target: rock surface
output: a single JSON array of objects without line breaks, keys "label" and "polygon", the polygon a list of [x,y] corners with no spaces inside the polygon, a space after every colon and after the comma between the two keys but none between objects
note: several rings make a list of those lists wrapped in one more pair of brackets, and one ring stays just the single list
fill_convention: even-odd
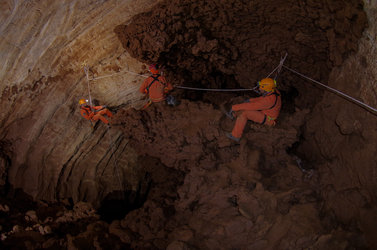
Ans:
[{"label": "rock surface", "polygon": [[[311,152],[310,154],[304,153],[305,157],[316,163],[320,176],[322,195],[326,202],[326,208],[334,213],[341,223],[354,225],[363,231],[372,249],[377,247],[377,239],[373,236],[377,229],[376,224],[370,222],[376,219],[377,205],[377,185],[376,181],[377,177],[376,167],[377,159],[377,119],[376,112],[370,112],[368,108],[363,108],[351,102],[342,99],[331,93],[326,93],[323,99],[316,107],[309,117],[304,134],[304,142],[300,152]],[[329,79],[329,86],[340,90],[346,94],[354,97],[375,109],[377,105],[377,87],[376,82],[377,76],[376,63],[377,49],[376,45],[377,33],[376,19],[377,9],[377,2],[367,1],[365,7],[368,15],[369,27],[364,33],[364,37],[360,40],[358,53],[345,61],[342,66],[333,70]]]},{"label": "rock surface", "polygon": [[[140,98],[135,94],[142,77],[127,73],[123,70],[142,73],[141,64],[124,52],[113,29],[117,25],[126,22],[134,15],[152,6],[153,1],[81,1],[77,2],[67,1],[10,1],[3,1],[1,9],[1,52],[2,63],[0,71],[1,81],[0,87],[1,95],[0,134],[1,142],[0,167],[2,179],[6,178],[15,188],[20,188],[37,199],[54,200],[72,197],[76,201],[84,200],[96,203],[113,190],[119,188],[112,178],[114,171],[109,160],[113,154],[110,145],[116,144],[115,155],[121,163],[129,158],[127,154],[120,155],[118,150],[124,150],[126,143],[116,131],[107,131],[102,124],[98,124],[92,129],[89,122],[81,118],[78,109],[78,99],[88,97],[88,84],[84,71],[84,64],[90,67],[89,78],[118,73],[122,73],[111,77],[90,81],[90,91],[92,99],[112,107],[138,105]],[[123,170],[132,172],[132,163],[123,165]]]}]

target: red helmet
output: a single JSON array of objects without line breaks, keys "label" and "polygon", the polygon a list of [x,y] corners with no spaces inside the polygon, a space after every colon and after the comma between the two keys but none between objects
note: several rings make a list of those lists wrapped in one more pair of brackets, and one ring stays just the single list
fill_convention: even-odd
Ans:
[{"label": "red helmet", "polygon": [[159,73],[158,69],[158,65],[156,64],[150,64],[149,67],[149,71],[153,74],[158,74]]}]

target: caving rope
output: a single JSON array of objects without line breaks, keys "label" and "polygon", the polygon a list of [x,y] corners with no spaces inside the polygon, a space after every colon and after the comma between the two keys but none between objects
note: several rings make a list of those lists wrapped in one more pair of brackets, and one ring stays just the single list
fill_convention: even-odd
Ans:
[{"label": "caving rope", "polygon": [[191,90],[206,91],[223,92],[231,92],[248,91],[255,91],[256,93],[257,86],[253,88],[247,89],[218,89],[196,88],[192,87],[178,86],[173,86],[176,88]]},{"label": "caving rope", "polygon": [[123,74],[128,73],[143,77],[148,78],[149,76],[141,74],[136,73],[131,71],[126,70],[122,70],[122,71],[112,74],[98,77],[94,77],[94,75],[92,79],[89,80],[97,80],[105,78],[112,77],[116,75],[120,75]]},{"label": "caving rope", "polygon": [[285,58],[281,58],[279,65],[266,77],[268,77],[274,72],[277,70],[277,74],[275,75],[275,79],[280,72],[283,67],[292,72],[304,78],[313,82],[338,95],[345,98],[345,99],[354,103],[362,107],[368,111],[375,115],[377,115],[377,109],[370,106],[346,94],[340,91],[330,87],[322,83],[302,74],[284,65],[284,62],[288,54],[287,52],[284,57]]},{"label": "caving rope", "polygon": [[283,67],[292,72],[300,76],[317,84],[325,88],[331,92],[345,98],[345,99],[354,103],[358,105],[375,115],[377,115],[377,109],[370,106],[340,91],[330,87],[322,83],[304,75],[284,65],[283,66]]},{"label": "caving rope", "polygon": [[[92,100],[90,90],[90,86],[89,73],[89,69],[85,63],[84,64],[84,71],[86,75],[87,82],[88,94],[89,98],[90,110],[91,112],[95,112],[94,111],[92,107]],[[94,125],[92,120],[90,118],[89,121],[90,121],[92,130],[94,129]]]},{"label": "caving rope", "polygon": [[[269,74],[268,74],[266,78],[270,77],[274,72],[275,74],[274,79],[276,80],[283,67],[288,70],[298,75],[319,85],[345,99],[354,103],[360,106],[375,115],[377,115],[377,109],[358,100],[340,91],[330,87],[303,74],[299,73],[299,72],[284,65],[284,63],[287,57],[288,53],[286,53],[281,59],[279,65]],[[174,86],[175,88],[191,90],[202,91],[226,92],[250,91],[253,91],[259,93],[257,90],[258,86],[248,89],[219,89],[199,88],[180,86]],[[95,80],[107,77],[111,77],[111,76],[124,73],[124,72],[134,74],[143,77],[150,77],[148,76],[129,71],[123,70],[124,71],[110,75],[103,76],[91,79],[89,79],[87,74],[88,84],[88,90],[89,88],[89,80]]]},{"label": "caving rope", "polygon": [[[207,91],[224,92],[234,92],[249,91],[253,91],[258,93],[259,95],[259,91],[257,91],[258,86],[253,87],[255,88],[243,89],[214,89],[202,88],[198,88],[179,86],[173,86],[176,88],[191,90]],[[265,78],[269,78],[275,71],[275,75],[274,80],[276,80],[283,66],[285,60],[288,54],[287,52],[284,57],[282,57],[279,64],[272,72],[268,74]]]},{"label": "caving rope", "polygon": [[[330,87],[322,83],[302,74],[284,65],[284,62],[288,54],[286,52],[285,57],[281,58],[279,65],[269,74],[268,74],[266,78],[270,77],[275,71],[276,73],[274,79],[276,80],[280,72],[283,67],[292,72],[300,76],[317,84],[338,95],[341,97],[343,97],[347,100],[352,102],[360,106],[375,115],[377,115],[377,109],[370,106],[340,91]],[[187,89],[191,90],[212,91],[247,91],[252,90],[257,92],[259,91],[256,91],[256,87],[252,89],[214,89],[194,88],[178,86],[174,86],[177,88]]]},{"label": "caving rope", "polygon": [[275,82],[277,78],[280,73],[283,66],[285,60],[288,54],[287,52],[284,57],[281,57],[279,64],[269,75],[264,78],[268,78],[276,71],[274,78]]},{"label": "caving rope", "polygon": [[87,83],[88,90],[89,102],[91,108],[92,110],[92,100],[90,90],[90,84],[89,73],[89,69],[85,64],[84,69],[84,71],[86,75]]}]

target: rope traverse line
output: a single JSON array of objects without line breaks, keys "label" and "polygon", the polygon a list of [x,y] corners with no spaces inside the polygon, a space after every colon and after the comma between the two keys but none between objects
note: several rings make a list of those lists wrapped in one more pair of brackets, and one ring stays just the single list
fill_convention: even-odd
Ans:
[{"label": "rope traverse line", "polygon": [[276,80],[281,71],[287,56],[288,56],[288,55],[287,51],[284,57],[281,57],[281,58],[277,72],[274,78],[274,80]]},{"label": "rope traverse line", "polygon": [[280,67],[280,63],[271,73],[266,76],[266,78],[268,78]]},{"label": "rope traverse line", "polygon": [[[275,80],[283,67],[296,74],[306,79],[318,84],[334,93],[339,95],[350,101],[355,103],[371,112],[376,115],[377,113],[377,109],[370,106],[342,92],[328,86],[322,83],[304,75],[284,65],[285,60],[288,54],[287,52],[284,57],[280,61],[279,65],[269,74],[268,74],[266,78],[270,77],[278,69]],[[256,90],[257,86],[251,89],[216,89],[198,88],[179,86],[173,86],[176,88],[191,90],[205,91],[226,92],[250,91],[255,91],[253,92],[259,93]],[[89,80],[96,80],[109,77],[116,75],[125,73],[125,72],[129,73],[143,77],[150,77],[145,75],[140,74],[130,71],[124,70],[120,72],[113,74],[95,78],[89,79],[88,73],[86,67],[84,67],[88,83],[89,98],[91,104],[91,99],[89,85]]]},{"label": "rope traverse line", "polygon": [[256,88],[258,87],[255,87],[251,89],[214,89],[198,88],[191,87],[177,86],[173,86],[176,88],[192,90],[207,91],[224,92],[228,92],[245,91],[255,91],[256,93]]},{"label": "rope traverse line", "polygon": [[87,81],[88,91],[90,106],[92,107],[92,101],[91,97],[90,88],[89,83],[90,85],[89,81],[90,82],[88,74],[88,69],[85,65],[84,69],[86,76]]},{"label": "rope traverse line", "polygon": [[274,78],[275,81],[277,77],[280,72],[286,58],[288,54],[287,52],[284,57],[281,57],[279,64],[272,72],[265,77],[265,78],[269,78],[276,70],[278,70]]},{"label": "rope traverse line", "polygon": [[150,76],[148,76],[141,74],[136,73],[131,71],[125,70],[122,71],[117,73],[116,73],[108,75],[98,77],[94,77],[88,80],[97,80],[110,77],[121,74],[125,73],[129,73],[146,78]]},{"label": "rope traverse line", "polygon": [[377,109],[370,106],[342,92],[328,86],[322,83],[304,75],[284,65],[283,66],[283,67],[296,74],[299,75],[304,78],[318,84],[323,87],[329,90],[334,93],[346,98],[348,100],[353,102],[370,111],[376,115],[377,113]]},{"label": "rope traverse line", "polygon": [[[197,88],[181,86],[173,86],[176,88],[192,90],[207,91],[227,92],[247,91],[253,91],[257,93],[258,93],[256,90],[257,87],[256,87],[249,89],[213,89]],[[89,88],[89,81],[97,80],[110,77],[121,74],[126,73],[124,72],[129,73],[146,78],[150,76],[140,74],[130,71],[124,70],[120,72],[108,75],[98,77],[94,77],[90,79],[89,79],[87,71],[88,70],[84,67],[85,72],[87,76],[88,84],[88,90]],[[281,62],[266,78],[270,76],[272,74],[279,68],[280,68],[279,71],[280,73],[281,66]],[[285,59],[286,58],[284,58],[283,63]],[[90,96],[90,92],[89,90],[89,94]]]}]

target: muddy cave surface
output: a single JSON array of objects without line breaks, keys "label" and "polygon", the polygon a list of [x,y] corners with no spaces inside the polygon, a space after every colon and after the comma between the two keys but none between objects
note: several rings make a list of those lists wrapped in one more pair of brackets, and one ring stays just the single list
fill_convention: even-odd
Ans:
[{"label": "muddy cave surface", "polygon": [[[9,248],[38,248],[63,249],[73,247],[81,249],[101,248],[106,249],[259,249],[369,249],[357,225],[340,223],[332,213],[324,209],[323,195],[315,167],[316,162],[306,160],[306,153],[298,149],[302,139],[302,129],[312,108],[322,96],[322,91],[310,85],[296,84],[300,79],[283,71],[279,76],[279,86],[283,94],[283,108],[277,127],[270,128],[248,123],[241,143],[237,145],[227,139],[223,132],[231,130],[233,123],[223,115],[223,110],[238,102],[255,95],[251,93],[235,94],[196,92],[176,90],[172,94],[182,101],[176,108],[160,104],[153,105],[144,111],[116,108],[111,130],[120,130],[129,141],[129,145],[138,153],[139,185],[137,190],[129,190],[125,182],[120,193],[116,191],[103,198],[102,206],[95,210],[89,203],[74,204],[67,199],[57,204],[30,201],[18,191],[8,188],[2,204],[8,203],[11,209],[2,208],[3,231],[11,232],[2,243]],[[304,3],[289,1],[171,1],[161,3],[151,11],[137,16],[128,25],[120,25],[114,29],[126,51],[142,62],[158,62],[164,67],[168,80],[177,85],[218,88],[253,87],[256,81],[270,73],[286,51],[289,55],[286,64],[317,79],[326,80],[332,67],[340,65],[356,47],[366,22],[360,1],[334,1],[308,1]],[[8,201],[16,198],[21,202],[13,204]]]}]

